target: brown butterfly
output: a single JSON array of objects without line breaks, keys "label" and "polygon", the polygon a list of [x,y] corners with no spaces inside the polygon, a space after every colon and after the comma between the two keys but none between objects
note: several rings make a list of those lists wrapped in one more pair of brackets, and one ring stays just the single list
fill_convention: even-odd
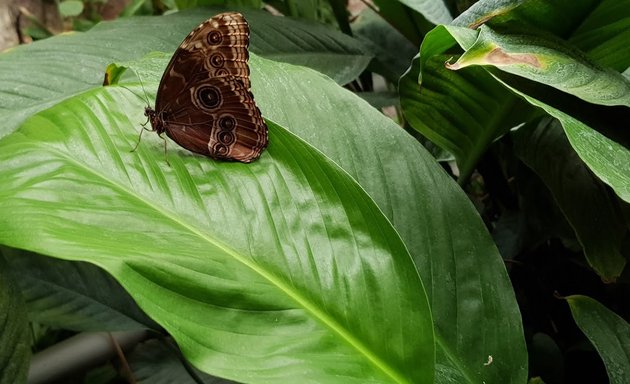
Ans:
[{"label": "brown butterfly", "polygon": [[155,110],[147,107],[144,112],[158,136],[165,132],[167,136],[186,149],[215,159],[232,160],[248,163],[257,159],[268,144],[268,129],[250,91],[248,59],[249,29],[247,22],[240,13],[222,13],[211,18],[194,29],[181,44],[174,54],[165,70],[157,91]]}]

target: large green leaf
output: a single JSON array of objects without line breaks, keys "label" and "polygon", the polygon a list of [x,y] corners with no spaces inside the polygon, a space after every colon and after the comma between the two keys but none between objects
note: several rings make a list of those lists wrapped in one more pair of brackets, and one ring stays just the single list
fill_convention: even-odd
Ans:
[{"label": "large green leaf", "polygon": [[[311,92],[312,84],[324,80],[311,73],[308,77],[302,69],[280,65],[275,65],[276,78],[271,78],[253,68],[253,83],[260,89],[277,89],[277,95],[272,99],[256,97],[264,114],[281,123],[322,151],[353,176],[370,195],[391,221],[409,249],[428,292],[435,324],[438,351],[437,382],[447,382],[451,378],[463,383],[475,383],[481,380],[491,383],[524,382],[526,375],[527,359],[518,308],[502,261],[474,207],[463,193],[434,162],[426,150],[385,116],[377,113],[348,92],[338,92],[334,87],[323,87],[317,92]],[[501,363],[483,366],[489,355],[501,355]]]},{"label": "large green leaf", "polygon": [[[241,381],[265,382],[313,380],[320,382],[431,382],[433,374],[433,330],[425,293],[408,252],[391,225],[361,188],[339,168],[308,145],[276,125],[270,124],[270,146],[259,162],[249,165],[214,162],[171,147],[170,168],[164,161],[160,139],[144,140],[135,154],[129,152],[137,134],[141,101],[126,89],[109,87],[94,90],[66,101],[31,118],[19,130],[1,141],[0,242],[68,259],[89,261],[112,273],[148,314],[173,335],[188,358],[196,365],[209,373]],[[264,66],[268,78],[273,78],[273,65],[254,60],[256,67]],[[264,92],[272,98],[277,89]]]},{"label": "large green leaf", "polygon": [[[567,44],[563,44],[558,40],[541,38],[540,36],[499,34],[483,24],[475,41],[455,63],[447,64],[447,68],[456,70],[473,65],[490,65],[506,72],[548,85],[592,103],[612,106],[617,105],[630,106],[630,81],[616,71],[601,67]],[[452,33],[458,33],[453,27]]]},{"label": "large green leaf", "polygon": [[[510,88],[530,103],[541,108],[546,112],[560,121],[572,146],[580,157],[593,173],[612,188],[619,197],[627,202],[630,202],[630,150],[622,144],[602,134],[583,122],[555,107],[519,91],[515,88]],[[627,110],[622,116],[628,116]],[[509,86],[507,82],[503,84]]]},{"label": "large green leaf", "polygon": [[423,15],[428,20],[434,24],[445,24],[451,22],[452,18],[444,0],[396,0]]},{"label": "large green leaf", "polygon": [[[103,70],[110,62],[130,60],[141,57],[151,51],[173,52],[192,28],[207,18],[224,10],[219,7],[178,13],[161,17],[140,17],[126,18],[101,23],[86,33],[72,33],[3,52],[0,57],[0,138],[16,128],[25,118],[66,98],[101,84],[103,80]],[[288,18],[274,17],[261,11],[243,10],[251,26],[251,50],[272,59],[310,66],[329,75],[341,83],[347,83],[364,71],[372,56],[359,41],[341,33],[317,24],[301,22]]]},{"label": "large green leaf", "polygon": [[[474,24],[483,19],[505,31],[501,36],[491,32],[496,41],[506,38],[506,47],[523,43],[530,49],[544,51],[546,60],[551,56],[555,70],[546,69],[532,77],[536,82],[501,71],[491,66],[482,67],[516,94],[561,120],[572,145],[593,172],[613,188],[619,196],[628,201],[627,174],[623,160],[628,154],[624,146],[594,130],[619,131],[618,124],[628,120],[628,109],[624,107],[594,109],[594,105],[629,105],[629,83],[626,78],[599,63],[630,63],[630,51],[610,52],[612,60],[599,60],[597,64],[573,47],[545,33],[549,31],[562,35],[570,35],[570,27],[584,20],[596,20],[588,25],[602,29],[601,16],[590,16],[589,12],[600,15],[619,8],[607,0],[569,10],[570,4],[560,2],[549,5],[555,15],[564,10],[573,18],[571,23],[560,23],[556,28],[545,24],[548,30],[534,30],[528,36],[508,32],[528,24],[537,11],[544,18],[543,7],[536,8],[537,1],[522,2],[512,1],[495,2],[482,1],[469,12],[483,10],[471,18],[468,12],[456,20],[455,24]],[[471,67],[464,68],[454,74],[444,75],[444,69],[435,67],[457,43],[465,52],[481,45],[479,52],[503,52],[503,48],[488,51],[488,46],[494,46],[479,36],[488,34],[489,28],[483,27],[482,32],[451,26],[439,26],[423,42],[419,60],[401,80],[401,106],[412,125],[426,136],[434,138],[439,145],[455,154],[464,177],[468,175],[489,144],[520,120],[524,123],[538,114],[521,108],[507,92],[502,92],[483,75],[472,76]],[[511,60],[522,59],[523,63],[515,65],[509,72],[526,74],[527,60],[531,56],[514,51],[506,56]],[[626,7],[614,18],[621,23],[628,23],[622,18],[630,16],[630,7]],[[439,108],[446,89],[453,108]],[[590,51],[594,51],[607,42],[591,38]],[[494,90],[492,101],[483,101],[476,93],[486,94]],[[476,56],[472,54],[471,62],[487,62],[487,55]],[[441,88],[422,90],[423,84],[441,84]],[[469,81],[470,77],[485,79],[480,87]],[[588,114],[589,123],[582,122],[586,110],[597,112]],[[585,28],[580,28],[579,36],[590,37]],[[432,56],[437,56],[435,65],[431,65]],[[594,103],[590,104],[578,99],[574,95]],[[485,109],[489,115],[476,113]],[[457,85],[456,91],[452,91],[451,84]],[[593,88],[591,80],[600,85]],[[622,118],[607,118],[618,115]],[[507,115],[513,119],[503,119]]]},{"label": "large green leaf", "polygon": [[461,28],[438,26],[428,34],[421,47],[420,54],[414,59],[410,68],[400,80],[399,88],[403,112],[412,127],[429,139],[455,156],[459,169],[461,182],[466,182],[489,145],[497,138],[519,123],[519,114],[513,112],[522,108],[522,102],[498,83],[483,68],[475,67],[456,72],[448,70],[443,64],[453,56],[447,52],[457,41],[464,45],[471,45],[477,32]]},{"label": "large green leaf", "polygon": [[7,384],[25,382],[27,376],[30,359],[29,334],[27,311],[18,286],[9,272],[6,262],[0,252],[0,324],[3,324],[0,328],[0,384]]},{"label": "large green leaf", "polygon": [[[518,308],[502,261],[480,218],[464,194],[435,163],[427,151],[395,124],[362,101],[319,74],[302,68],[254,60],[252,64],[252,82],[256,99],[264,116],[278,122],[333,160],[354,178],[376,203],[405,242],[426,285],[433,311],[439,349],[436,381],[443,382],[455,377],[459,382],[518,383],[525,381],[527,360]],[[223,219],[212,216],[213,220],[229,220],[232,214],[238,217],[240,198],[232,195],[240,190],[248,209],[246,217],[258,220],[253,213],[258,208],[242,187],[258,180],[259,168],[268,169],[264,161],[296,146],[298,153],[310,153],[311,149],[293,138],[288,146],[280,145],[283,132],[273,125],[271,147],[259,162],[243,168],[238,164],[221,164],[191,156],[170,144],[168,154],[172,169],[164,163],[162,142],[156,138],[144,138],[137,153],[130,155],[125,152],[135,144],[139,122],[144,122],[140,100],[128,92],[112,90],[108,93],[90,93],[68,105],[56,109],[54,113],[65,113],[73,127],[86,125],[85,130],[65,129],[73,135],[66,140],[72,152],[61,160],[46,164],[64,164],[79,153],[82,160],[95,151],[106,160],[114,159],[116,166],[103,167],[94,159],[98,174],[115,175],[129,184],[127,173],[118,174],[121,164],[127,164],[133,177],[163,173],[170,179],[154,179],[149,186],[139,182],[130,186],[140,191],[138,198],[153,202],[153,207],[172,206],[175,198],[179,214],[193,217],[206,209],[199,196],[179,193],[181,184],[191,179],[175,176],[192,172],[196,180],[207,182],[209,177],[222,177],[227,170],[241,169],[247,174],[239,179],[240,187],[227,192],[223,183],[210,183],[205,193],[213,193],[218,187],[228,201],[236,205],[234,214],[227,207],[220,210]],[[162,226],[125,213],[122,219],[127,232],[116,240],[116,251],[129,240],[134,256],[144,250],[144,233],[154,231],[150,249],[160,248],[159,256],[167,252],[169,242],[161,238]],[[112,208],[108,206],[104,219],[107,223],[104,240],[113,241],[106,235],[121,225],[117,218],[109,219]],[[312,219],[306,210],[304,226],[299,221],[281,225],[280,230],[305,228]],[[85,258],[87,253],[77,249],[74,240],[62,243],[62,253],[74,252]],[[90,247],[103,241],[101,233],[92,231],[84,242]],[[141,258],[133,267],[156,268],[154,258]],[[239,225],[217,226],[217,231],[238,238],[234,231]],[[79,124],[74,124],[73,112],[85,112],[90,109],[90,115]],[[30,122],[25,129],[30,133],[43,121],[41,115]],[[151,94],[161,73],[157,73],[145,85]],[[37,133],[46,136],[42,144],[50,149],[49,135],[60,130],[56,129]],[[419,316],[423,325],[428,317],[423,313],[408,315],[403,325]],[[273,184],[265,178],[263,186],[273,198],[275,191]],[[302,162],[295,169],[319,163],[297,157]],[[88,197],[85,193],[72,202],[79,207]],[[259,239],[256,223],[246,233]],[[117,209],[119,201],[108,195],[107,202]],[[308,240],[310,229],[296,238]],[[141,94],[140,88],[127,84],[131,91]],[[231,290],[241,301],[240,287]],[[428,373],[415,366],[414,371],[419,375]],[[169,239],[178,234],[166,229]],[[336,241],[345,238],[331,231]],[[59,176],[46,182],[53,183],[66,176]],[[384,336],[380,324],[374,331]],[[489,355],[493,356],[493,363],[485,365]],[[99,192],[101,187],[94,187],[89,193]],[[65,116],[54,121],[65,123]],[[42,231],[49,234],[48,223]],[[24,137],[21,129],[15,137]],[[54,211],[55,203],[46,207]],[[210,268],[199,262],[200,268]],[[132,206],[140,201],[132,199]],[[37,158],[39,151],[31,155]],[[96,123],[99,129],[90,126]]]},{"label": "large green leaf", "polygon": [[551,191],[557,203],[574,230],[588,260],[593,269],[606,281],[614,281],[622,272],[626,264],[626,260],[621,252],[627,226],[619,206],[620,202],[597,177],[592,174],[571,147],[559,123],[554,119],[546,118],[536,126],[519,128],[513,135],[517,155],[542,178],[545,184]]},{"label": "large green leaf", "polygon": [[574,295],[566,297],[574,318],[577,324],[598,351],[606,367],[611,384],[622,384],[630,382],[630,325],[622,318],[592,298],[580,295]]},{"label": "large green leaf", "polygon": [[80,331],[117,331],[149,328],[158,329],[160,328],[144,315],[130,297],[112,277],[97,267],[88,263],[64,261],[16,250],[5,249],[5,256],[29,310],[29,319],[40,324],[52,326],[56,328]]},{"label": "large green leaf", "polygon": [[[199,384],[199,382],[194,380],[190,372],[187,371],[174,348],[169,348],[170,344],[166,339],[161,341],[155,340],[150,340],[136,346],[131,352],[126,354],[126,358],[133,373],[137,384],[170,384],[174,383],[183,384]],[[194,374],[205,384],[230,384],[235,382],[210,376],[194,369]]]}]

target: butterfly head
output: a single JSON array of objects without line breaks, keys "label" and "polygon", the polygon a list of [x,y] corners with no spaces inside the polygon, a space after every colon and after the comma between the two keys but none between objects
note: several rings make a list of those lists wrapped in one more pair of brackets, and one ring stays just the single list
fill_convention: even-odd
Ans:
[{"label": "butterfly head", "polygon": [[163,121],[158,113],[150,107],[148,105],[145,109],[144,114],[148,119],[151,125],[153,131],[157,131],[158,135],[162,134],[165,130],[165,127]]}]

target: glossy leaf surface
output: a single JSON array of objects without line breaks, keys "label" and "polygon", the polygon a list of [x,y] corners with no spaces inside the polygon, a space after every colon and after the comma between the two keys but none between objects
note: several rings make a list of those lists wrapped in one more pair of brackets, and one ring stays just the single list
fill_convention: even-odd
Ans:
[{"label": "glossy leaf surface", "polygon": [[[178,13],[162,17],[135,17],[100,23],[85,34],[76,32],[9,50],[0,54],[0,117],[3,123],[0,127],[0,138],[9,133],[27,117],[64,99],[103,84],[103,68],[112,62],[130,60],[141,57],[151,51],[174,52],[186,35],[201,22],[225,9],[213,8]],[[251,26],[251,51],[273,59],[298,64],[304,64],[328,74],[341,83],[349,82],[364,70],[372,56],[359,41],[341,33],[316,24],[303,23],[287,18],[273,17],[265,12],[243,11]]]},{"label": "glossy leaf surface", "polygon": [[596,348],[605,364],[611,384],[620,384],[627,383],[630,379],[630,325],[622,318],[592,298],[580,295],[574,295],[566,298],[576,323]]},{"label": "glossy leaf surface", "polygon": [[0,324],[3,324],[0,328],[0,384],[7,384],[24,382],[27,376],[31,353],[29,343],[30,339],[28,321],[26,308],[18,287],[15,281],[11,275],[5,261],[0,253]]},{"label": "glossy leaf surface", "polygon": [[433,375],[433,330],[424,290],[404,244],[374,203],[348,175],[311,147],[278,126],[271,124],[271,145],[260,160],[250,165],[215,162],[172,146],[169,151],[170,168],[164,161],[161,141],[156,137],[144,140],[136,152],[130,153],[143,106],[127,89],[110,87],[93,90],[34,116],[14,134],[2,139],[2,160],[2,218],[14,218],[0,221],[0,240],[11,245],[74,260],[88,260],[113,274],[147,313],[173,335],[191,362],[212,374],[238,380],[263,382],[304,377],[323,382],[390,382],[430,382]]},{"label": "glossy leaf surface", "polygon": [[482,26],[475,42],[456,62],[447,64],[448,68],[456,70],[473,65],[490,65],[506,72],[548,85],[592,103],[612,106],[619,105],[630,107],[630,81],[614,70],[606,70],[584,56],[577,50],[572,48],[567,44],[561,44],[558,40],[546,39],[531,36],[499,34],[486,26]]},{"label": "glossy leaf surface", "polygon": [[131,298],[113,278],[96,266],[83,262],[68,262],[23,251],[6,249],[5,256],[28,308],[30,321],[60,329],[79,331],[116,331],[145,329],[149,328],[159,330],[158,326],[143,314]]},{"label": "glossy leaf surface", "polygon": [[[52,173],[66,175],[69,158],[90,159],[97,175],[116,176],[123,186],[138,192],[138,198],[124,199],[122,207],[138,206],[144,215],[153,216],[156,208],[161,212],[176,206],[184,224],[208,208],[204,199],[180,191],[200,180],[213,180],[200,195],[220,191],[228,203],[216,205],[220,211],[212,211],[211,220],[233,220],[231,214],[257,220],[259,208],[248,195],[262,188],[243,189],[268,169],[262,161],[267,155],[284,170],[287,163],[299,168],[320,163],[298,157],[316,148],[346,172],[357,181],[393,226],[411,255],[427,289],[438,335],[439,360],[435,381],[445,382],[454,377],[471,384],[484,379],[487,383],[523,382],[526,373],[527,359],[518,309],[503,263],[482,222],[468,199],[419,144],[395,124],[358,98],[318,73],[301,68],[253,59],[251,67],[255,98],[265,117],[281,124],[307,143],[291,138],[285,148],[281,128],[271,128],[276,134],[269,151],[253,168],[239,168],[234,164],[216,164],[207,159],[199,159],[168,142],[167,156],[173,167],[165,165],[162,140],[145,134],[137,153],[126,152],[135,144],[144,106],[129,90],[141,96],[143,91],[137,86],[125,84],[130,90],[116,88],[103,93],[94,91],[55,111],[54,115],[37,116],[15,135],[26,140],[23,129],[33,135],[30,143],[64,148],[62,161],[55,161]],[[116,248],[129,241],[138,243],[131,248],[131,255],[141,255],[147,242],[165,257],[170,243],[161,235],[178,236],[155,222],[124,213],[126,235],[116,239]],[[107,230],[93,232],[85,242],[115,241],[106,236],[119,225],[118,217],[108,218],[122,203],[105,192]],[[133,266],[135,270],[166,271],[160,277],[175,285],[180,280],[170,274],[185,274],[186,268],[166,269],[153,257],[141,257]],[[234,230],[237,225],[211,227],[211,235],[223,234],[230,239],[245,236],[265,237],[258,233],[258,220],[242,233]],[[294,239],[307,239],[309,214],[301,214],[299,220],[280,225],[279,230],[303,231]],[[167,55],[144,85],[151,95],[169,56]],[[234,196],[225,168],[238,171],[240,196]],[[73,240],[61,243],[60,253],[84,256]],[[36,126],[50,119],[59,126],[67,119],[72,127],[39,131]],[[406,313],[408,323],[419,316],[421,327],[415,326],[415,333],[430,321],[426,313],[412,313]],[[261,183],[266,196],[274,197],[277,189],[268,179]],[[183,309],[181,305],[169,305],[168,300],[159,300],[168,307],[160,315],[171,316],[174,309]],[[415,359],[412,368],[417,375],[433,375],[418,368],[423,359]],[[239,284],[225,289],[242,302]],[[300,165],[278,156],[278,152],[294,154]],[[283,188],[278,193],[284,203],[295,198]],[[145,181],[131,185],[127,171]],[[186,267],[196,256],[175,259]],[[422,353],[430,354],[434,345],[426,341]],[[67,179],[74,189],[75,179],[60,176],[47,182]],[[124,268],[115,268],[114,274],[131,273]],[[148,208],[138,202],[143,199],[154,202]],[[380,324],[371,333],[385,335]],[[80,223],[88,226],[94,221],[90,217]],[[44,212],[56,212],[52,202]],[[200,238],[187,236],[187,245]],[[210,247],[202,247],[204,261]],[[163,173],[164,177],[148,178],[148,175]],[[495,364],[483,365],[493,355]],[[211,267],[200,261],[202,272]],[[248,380],[253,381],[259,377],[252,372]],[[304,277],[295,284],[306,284]],[[335,224],[338,216],[329,216]],[[337,240],[337,230],[330,233]],[[165,186],[182,189],[165,190]],[[93,214],[80,209],[89,217]],[[90,192],[98,192],[96,185]]]},{"label": "glossy leaf surface", "polygon": [[540,176],[553,195],[558,205],[574,230],[578,239],[591,266],[607,281],[614,281],[622,272],[627,262],[622,253],[623,242],[627,228],[619,201],[596,176],[592,174],[570,145],[559,123],[554,119],[543,119],[536,127],[526,126],[516,131],[513,135],[517,155]]},{"label": "glossy leaf surface", "polygon": [[[253,78],[252,83],[260,89],[275,87],[279,90],[275,99],[257,98],[264,115],[278,121],[331,158],[358,181],[394,225],[413,257],[428,293],[436,329],[438,360],[436,382],[446,382],[454,376],[460,382],[471,383],[481,380],[491,383],[521,382],[526,372],[527,361],[519,311],[502,260],[470,201],[434,161],[425,149],[389,119],[377,112],[345,90],[339,92],[327,86],[317,92],[311,92],[313,83],[320,81],[332,83],[315,74],[308,76],[299,68],[276,65],[277,82],[262,74]],[[482,366],[490,354],[503,356],[501,364]],[[326,127],[334,129],[328,134],[321,134]],[[293,96],[309,94],[309,99]]]}]

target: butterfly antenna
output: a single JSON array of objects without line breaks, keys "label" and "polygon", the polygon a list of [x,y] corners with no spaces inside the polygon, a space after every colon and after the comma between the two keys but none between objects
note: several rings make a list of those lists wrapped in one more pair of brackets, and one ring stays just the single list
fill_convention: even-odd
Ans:
[{"label": "butterfly antenna", "polygon": [[145,99],[137,94],[133,91],[127,87],[123,85],[118,84],[118,86],[119,86],[127,90],[131,93],[135,95],[135,96],[144,101],[145,101]]},{"label": "butterfly antenna", "polygon": [[135,69],[129,67],[128,69],[135,73],[135,74],[138,79],[140,84],[143,91],[143,96],[141,96],[136,93],[127,87],[121,84],[117,85],[127,90],[134,95],[145,102],[146,102],[147,106],[150,106],[150,102],[145,88],[141,78],[138,73]]},{"label": "butterfly antenna", "polygon": [[137,76],[144,94],[146,103],[147,103],[147,106],[150,106],[150,102],[147,95],[148,95],[145,88],[141,77],[135,69],[131,69],[136,73],[136,77]]}]

